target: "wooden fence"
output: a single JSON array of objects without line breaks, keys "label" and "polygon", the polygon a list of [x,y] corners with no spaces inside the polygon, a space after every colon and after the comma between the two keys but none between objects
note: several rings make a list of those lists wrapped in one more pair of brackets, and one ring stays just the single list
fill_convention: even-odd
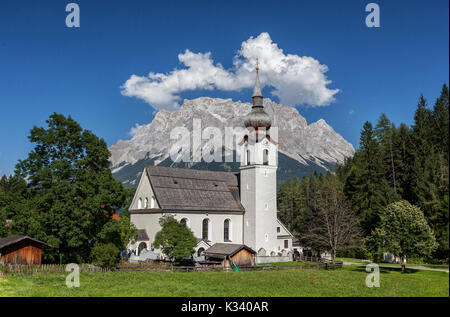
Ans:
[{"label": "wooden fence", "polygon": [[[141,264],[143,265],[120,265],[116,267],[116,271],[143,271],[166,272],[195,272],[228,271],[233,271],[233,269],[229,267],[217,266],[176,266],[170,265],[160,266]],[[287,265],[276,265],[268,264],[245,267],[239,267],[239,271],[290,270],[315,269],[323,270],[336,269],[342,268],[342,263],[337,262],[334,266],[331,262],[316,262],[314,263],[310,263]],[[66,265],[48,264],[42,265],[0,265],[0,275],[15,275],[22,274],[47,273],[66,272]],[[110,270],[87,264],[80,264],[80,272],[84,273],[89,272],[108,272]],[[313,261],[304,261],[307,262],[315,262]]]},{"label": "wooden fence", "polygon": [[[214,266],[164,266],[134,265],[132,266],[122,265],[115,268],[119,271],[143,271],[166,272],[197,272],[220,271],[233,271],[232,267]],[[273,265],[269,264],[252,266],[246,267],[239,267],[239,271],[253,271],[276,270],[291,270],[314,269],[324,270],[333,269],[338,269],[343,267],[337,263],[334,267],[331,263],[321,262],[307,264],[307,263],[299,265]]]},{"label": "wooden fence", "polygon": [[321,262],[322,259],[325,259],[315,256],[309,256],[299,255],[298,257],[297,255],[296,261],[301,262]]},{"label": "wooden fence", "polygon": [[[56,264],[28,265],[0,265],[0,275],[13,275],[22,274],[45,273],[66,272],[65,270],[67,265],[65,264],[62,265]],[[80,272],[105,272],[109,270],[88,264],[79,264]]]},{"label": "wooden fence", "polygon": [[[297,257],[296,261],[299,262],[314,262],[327,264],[329,265],[334,263],[331,262],[333,261],[323,257],[320,258],[315,256],[305,256],[301,255]],[[338,268],[342,268],[343,264],[343,262],[341,261],[335,261],[335,263],[334,265]]]}]

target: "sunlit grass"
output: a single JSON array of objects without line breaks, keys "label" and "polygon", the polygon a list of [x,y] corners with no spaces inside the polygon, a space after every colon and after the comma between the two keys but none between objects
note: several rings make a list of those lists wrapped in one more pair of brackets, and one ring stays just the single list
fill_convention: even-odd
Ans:
[{"label": "sunlit grass", "polygon": [[380,288],[368,288],[365,284],[367,273],[364,268],[355,266],[337,270],[321,270],[311,269],[263,271],[217,272],[112,272],[104,273],[82,273],[80,277],[81,287],[68,289],[65,284],[66,274],[60,273],[0,277],[0,296],[155,296],[206,297],[217,296],[221,297],[236,296],[240,297],[255,296],[357,296],[449,296],[449,275],[444,272],[417,271],[409,270],[407,274],[402,274],[396,269],[381,269],[380,280],[381,284]]}]

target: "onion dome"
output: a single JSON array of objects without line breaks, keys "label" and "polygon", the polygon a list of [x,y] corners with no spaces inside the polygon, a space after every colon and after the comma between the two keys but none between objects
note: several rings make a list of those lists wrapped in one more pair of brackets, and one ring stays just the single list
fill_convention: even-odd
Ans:
[{"label": "onion dome", "polygon": [[271,120],[268,114],[264,111],[263,100],[260,83],[259,76],[259,68],[257,63],[256,70],[256,76],[254,89],[252,98],[253,100],[253,104],[251,112],[244,117],[244,123],[247,128],[252,126],[256,131],[259,128],[265,128],[267,131],[271,125]]}]

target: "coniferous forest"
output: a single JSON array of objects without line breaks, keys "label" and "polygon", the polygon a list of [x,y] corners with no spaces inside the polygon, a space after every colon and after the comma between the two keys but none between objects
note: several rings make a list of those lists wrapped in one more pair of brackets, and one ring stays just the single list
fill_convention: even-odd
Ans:
[{"label": "coniferous forest", "polygon": [[[379,225],[384,211],[389,204],[402,200],[420,208],[433,232],[437,245],[432,254],[423,260],[431,261],[448,260],[449,247],[449,88],[444,84],[439,97],[431,105],[421,94],[414,115],[414,123],[410,126],[403,123],[397,126],[382,112],[376,123],[366,122],[361,131],[359,148],[353,157],[349,158],[334,172],[329,172],[325,175],[315,173],[308,178],[289,180],[280,185],[278,195],[279,217],[300,240],[310,232],[312,227],[317,225],[318,210],[324,196],[329,196],[330,188],[337,188],[340,195],[344,197],[358,221],[361,231],[359,243],[349,245],[341,250],[341,256],[377,256],[369,252],[370,247],[363,242]],[[303,241],[307,245],[309,241]]]}]

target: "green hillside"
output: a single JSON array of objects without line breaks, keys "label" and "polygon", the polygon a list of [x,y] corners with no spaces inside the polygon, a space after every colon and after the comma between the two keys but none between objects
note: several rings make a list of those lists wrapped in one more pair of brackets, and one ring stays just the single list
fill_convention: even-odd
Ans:
[{"label": "green hillside", "polygon": [[[318,165],[314,162],[307,159],[308,165],[304,165],[299,162],[280,152],[279,151],[278,156],[277,184],[280,184],[284,181],[295,176],[301,179],[302,178],[310,175],[316,171],[319,173],[326,173],[326,169]],[[214,162],[208,163],[203,161],[198,163],[182,162],[175,163],[169,158],[168,158],[158,164],[160,166],[164,166],[178,168],[188,168],[200,170],[225,171],[230,172],[239,172],[239,163],[235,162],[225,162],[224,158],[221,162]],[[137,186],[139,178],[144,167],[148,165],[155,165],[155,159],[141,159],[133,165],[127,165],[117,172],[113,174],[114,178],[124,183],[124,186],[129,187],[133,187]],[[329,169],[333,169],[337,166],[326,162],[321,163]]]}]

